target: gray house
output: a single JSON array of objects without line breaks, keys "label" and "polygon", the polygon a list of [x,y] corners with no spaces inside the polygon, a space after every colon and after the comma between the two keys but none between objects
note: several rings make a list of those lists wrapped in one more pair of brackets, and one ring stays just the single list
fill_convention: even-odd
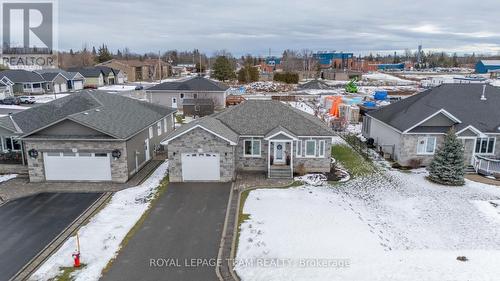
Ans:
[{"label": "gray house", "polygon": [[44,72],[42,73],[38,73],[45,79],[46,83],[45,85],[46,89],[46,92],[51,93],[64,93],[68,91],[68,79],[60,73],[56,72]]},{"label": "gray house", "polygon": [[408,165],[421,162],[424,166],[429,164],[437,148],[443,142],[445,134],[452,128],[456,131],[457,136],[462,140],[465,150],[466,165],[472,165],[476,167],[490,161],[491,169],[497,166],[500,173],[500,166],[496,160],[500,155],[500,146],[495,145],[500,138],[500,89],[489,85],[471,84],[443,84],[377,110],[367,113],[363,121],[362,133],[364,137],[373,139],[379,149],[391,155],[393,159],[403,165]]},{"label": "gray house", "polygon": [[23,70],[5,70],[0,72],[0,81],[11,88],[12,92],[16,94],[42,94],[46,92],[46,80],[39,74],[34,72]]},{"label": "gray house", "polygon": [[52,81],[57,74],[61,74],[66,80],[66,87],[60,83],[58,87],[54,85],[55,86],[51,88],[60,91],[58,92],[73,91],[82,90],[84,85],[85,78],[78,72],[67,72],[63,70],[59,69],[44,69],[40,70],[36,70],[35,72],[41,75],[48,81]]},{"label": "gray house", "polygon": [[168,135],[162,143],[168,146],[168,154],[170,161],[170,180],[175,182],[186,181],[230,181],[234,179],[237,171],[262,171],[272,178],[289,178],[299,170],[307,172],[326,172],[330,170],[331,148],[333,132],[327,125],[315,117],[278,101],[266,100],[250,100],[216,114],[198,119],[185,125]]},{"label": "gray house", "polygon": [[212,99],[216,110],[220,110],[225,108],[226,91],[227,91],[229,87],[221,83],[202,77],[195,77],[183,81],[165,82],[147,89],[146,91],[148,99],[152,103],[159,104],[178,109],[182,111],[183,107],[183,99]]},{"label": "gray house", "polygon": [[117,95],[112,95],[96,91],[85,91],[78,94],[69,95],[51,102],[0,118],[0,133],[6,142],[4,149],[19,150],[27,162],[31,182],[52,181],[102,181],[125,182],[151,159],[160,148],[160,141],[174,129],[173,119],[174,109],[169,108]]}]

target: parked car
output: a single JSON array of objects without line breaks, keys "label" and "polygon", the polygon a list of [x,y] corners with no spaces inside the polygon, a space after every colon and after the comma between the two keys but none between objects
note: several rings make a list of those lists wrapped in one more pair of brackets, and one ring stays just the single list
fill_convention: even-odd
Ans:
[{"label": "parked car", "polygon": [[19,97],[19,98],[21,102],[22,103],[29,104],[33,104],[37,101],[36,100],[34,96],[23,96]]},{"label": "parked car", "polygon": [[137,85],[135,88],[136,91],[141,90],[142,90],[145,88],[141,85]]},{"label": "parked car", "polygon": [[17,105],[21,104],[21,100],[19,98],[15,97],[8,97],[2,100],[0,100],[0,104],[13,105]]}]

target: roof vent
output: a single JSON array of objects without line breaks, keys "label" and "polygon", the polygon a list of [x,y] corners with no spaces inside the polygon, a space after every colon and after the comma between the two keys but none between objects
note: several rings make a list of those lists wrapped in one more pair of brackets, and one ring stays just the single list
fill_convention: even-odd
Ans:
[{"label": "roof vent", "polygon": [[481,99],[482,101],[486,101],[487,99],[485,95],[486,87],[486,85],[483,85],[483,87]]},{"label": "roof vent", "polygon": [[100,109],[95,109],[96,112],[100,112]]},{"label": "roof vent", "polygon": [[86,115],[90,114],[87,112],[82,113],[85,115]]}]

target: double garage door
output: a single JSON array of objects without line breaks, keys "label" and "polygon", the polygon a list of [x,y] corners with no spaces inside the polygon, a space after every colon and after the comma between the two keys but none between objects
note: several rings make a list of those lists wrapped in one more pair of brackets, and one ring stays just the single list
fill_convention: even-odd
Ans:
[{"label": "double garage door", "polygon": [[56,84],[55,83],[54,88],[55,93],[62,93],[67,92],[67,85],[65,84]]},{"label": "double garage door", "polygon": [[111,157],[109,153],[85,153],[81,152],[77,153],[69,152],[44,152],[44,164],[46,180],[67,181],[111,181]]},{"label": "double garage door", "polygon": [[220,158],[219,154],[211,153],[185,153],[181,155],[182,169],[182,177],[183,181],[220,181]]}]

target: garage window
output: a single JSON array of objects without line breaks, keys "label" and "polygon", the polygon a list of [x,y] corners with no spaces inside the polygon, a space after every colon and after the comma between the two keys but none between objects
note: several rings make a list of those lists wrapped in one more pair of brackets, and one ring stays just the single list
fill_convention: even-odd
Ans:
[{"label": "garage window", "polygon": [[66,157],[76,157],[76,153],[70,152],[63,152],[63,156]]},{"label": "garage window", "polygon": [[48,151],[47,156],[52,157],[58,157],[60,156],[60,152],[49,152]]},{"label": "garage window", "polygon": [[97,157],[106,157],[109,155],[106,153],[95,153],[94,156]]},{"label": "garage window", "polygon": [[80,152],[79,155],[79,157],[90,157],[93,155],[90,153]]},{"label": "garage window", "polygon": [[252,139],[250,140],[245,140],[244,143],[244,156],[247,157],[260,157],[261,155],[261,141],[256,139]]}]

